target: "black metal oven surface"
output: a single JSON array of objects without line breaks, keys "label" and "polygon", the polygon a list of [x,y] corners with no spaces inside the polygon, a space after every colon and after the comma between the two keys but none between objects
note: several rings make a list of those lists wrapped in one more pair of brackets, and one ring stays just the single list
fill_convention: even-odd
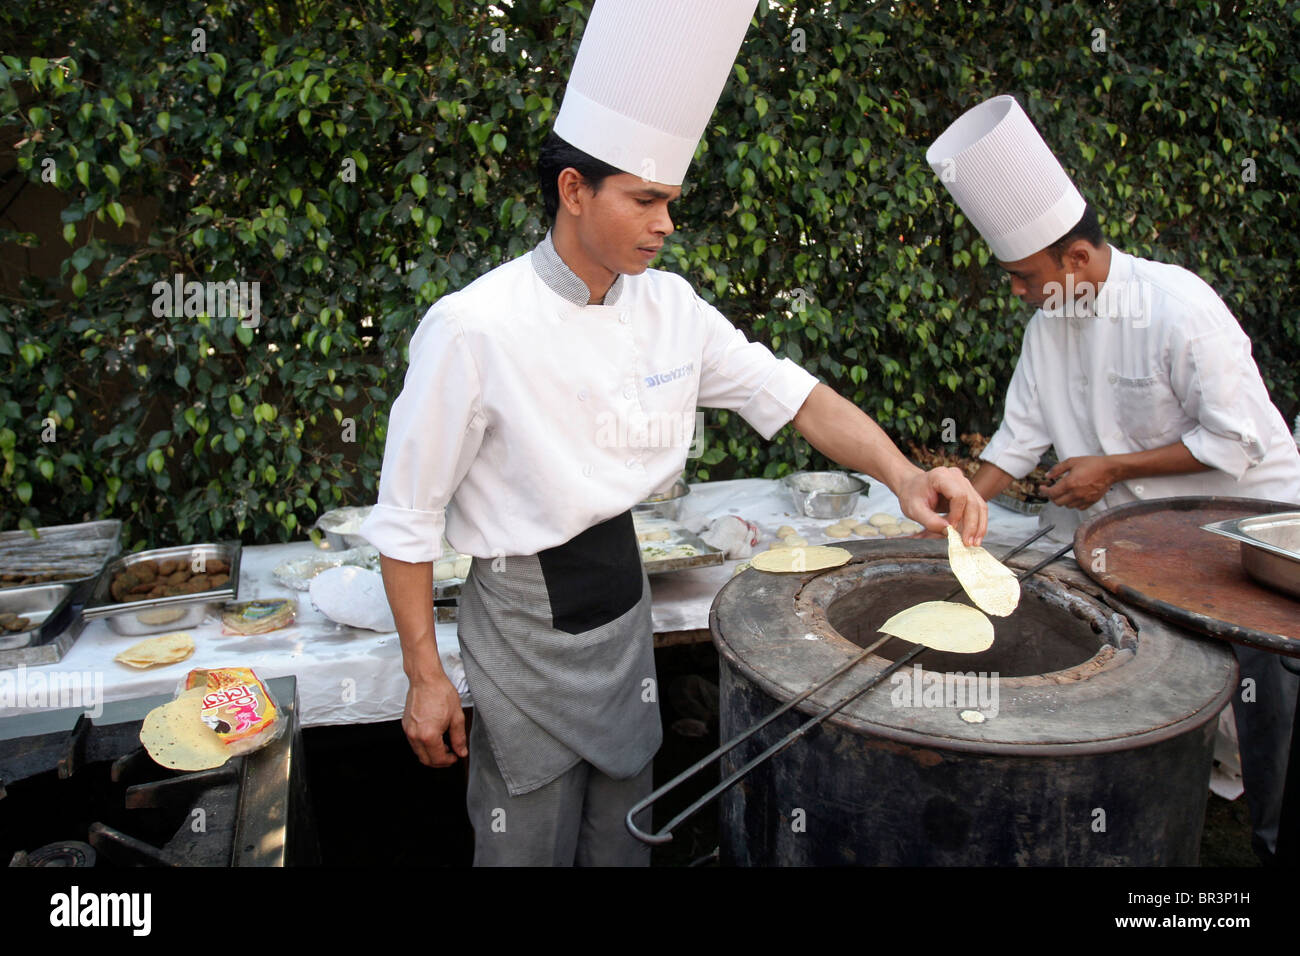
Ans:
[{"label": "black metal oven surface", "polygon": [[71,710],[0,719],[0,861],[13,866],[270,866],[320,861],[311,809],[306,792],[295,680],[290,677],[267,682],[288,725],[281,737],[264,748],[212,770],[188,773],[158,767],[139,744],[140,726],[148,711],[169,699],[166,695],[107,704],[97,720]]}]

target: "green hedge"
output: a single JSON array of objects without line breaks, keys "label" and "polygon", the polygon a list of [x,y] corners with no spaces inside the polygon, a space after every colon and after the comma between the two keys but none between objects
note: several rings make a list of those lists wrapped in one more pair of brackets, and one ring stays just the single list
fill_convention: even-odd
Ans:
[{"label": "green hedge", "polygon": [[[407,337],[430,303],[532,245],[545,229],[532,170],[536,147],[552,124],[588,4],[530,0],[493,15],[489,6],[428,0],[399,4],[138,2],[118,15],[106,4],[19,3],[0,10],[0,142],[15,143],[16,168],[2,195],[37,187],[52,168],[65,241],[62,274],[0,301],[0,528],[108,516],[125,519],[133,546],[231,536],[261,542],[294,538],[326,507],[374,500],[388,408],[401,386]],[[923,159],[926,146],[959,112],[994,93],[1017,93],[1124,250],[1192,267],[1214,285],[1246,327],[1275,401],[1290,418],[1300,411],[1297,208],[1300,3],[1269,0],[1239,3],[797,3],[771,8],[764,0],[694,166],[661,267],[680,271],[748,334],[789,355],[862,406],[899,440],[936,441],[948,417],[961,432],[996,425],[1027,315]],[[711,411],[707,453],[688,467],[693,477],[771,476],[821,461],[791,429],[765,444],[736,416]],[[262,324],[245,329],[236,317],[155,317],[153,285],[178,273],[189,279],[260,282]],[[145,241],[129,242],[120,227],[140,217],[146,197],[160,208]],[[8,259],[36,240],[7,227],[0,235]],[[1255,182],[1242,182],[1243,161],[1255,161]]]}]

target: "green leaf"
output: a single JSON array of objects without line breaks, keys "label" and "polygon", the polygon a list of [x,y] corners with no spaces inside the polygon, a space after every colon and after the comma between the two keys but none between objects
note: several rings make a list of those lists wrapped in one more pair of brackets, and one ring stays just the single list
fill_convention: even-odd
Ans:
[{"label": "green leaf", "polygon": [[165,133],[169,132],[171,125],[171,118],[169,113],[164,111],[159,113],[156,118],[156,120],[161,130]]},{"label": "green leaf", "polygon": [[29,504],[32,496],[32,487],[29,482],[24,481],[17,484],[15,490],[18,497],[23,505]]},{"label": "green leaf", "polygon": [[88,283],[85,274],[81,272],[77,272],[73,277],[71,283],[71,289],[74,295],[78,298],[82,298],[86,295]]},{"label": "green leaf", "polygon": [[[182,365],[177,367],[173,374],[174,379],[181,388],[187,388],[191,380],[191,374],[188,368]],[[195,413],[193,409],[187,409],[185,413],[186,419],[192,427],[194,423],[192,419]]]},{"label": "green leaf", "polygon": [[427,194],[428,188],[427,179],[421,173],[416,173],[411,177],[410,182],[412,190],[418,198],[423,199]]}]

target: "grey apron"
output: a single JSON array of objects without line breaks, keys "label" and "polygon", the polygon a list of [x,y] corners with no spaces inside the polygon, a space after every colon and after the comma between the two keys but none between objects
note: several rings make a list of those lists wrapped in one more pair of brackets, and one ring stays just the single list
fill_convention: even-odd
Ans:
[{"label": "grey apron", "polygon": [[476,721],[482,721],[501,774],[512,796],[536,790],[584,759],[615,780],[631,777],[646,767],[662,741],[653,653],[650,592],[629,511],[590,528],[563,545],[533,555],[474,560],[460,599],[458,634]]}]

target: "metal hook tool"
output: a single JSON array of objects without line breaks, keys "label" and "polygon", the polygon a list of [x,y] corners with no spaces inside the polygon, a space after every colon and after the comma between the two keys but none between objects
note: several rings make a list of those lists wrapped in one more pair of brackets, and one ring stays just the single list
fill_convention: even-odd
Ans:
[{"label": "metal hook tool", "polygon": [[[633,806],[626,815],[625,823],[630,833],[645,844],[659,845],[671,842],[673,829],[765,761],[788,747],[813,728],[877,686],[928,648],[919,644],[854,693],[835,704],[827,707],[758,755],[676,815],[658,833],[646,833],[635,824],[634,817],[702,770],[752,737],[763,728],[846,673],[894,637],[886,635],[871,644],[828,676],[790,700],[758,723],[704,757]],[[1006,553],[1000,560],[1006,561],[1052,530],[1055,525],[1047,525]],[[1073,549],[1071,543],[1017,577],[1023,581]],[[944,599],[950,599],[963,592],[960,585]]]}]

